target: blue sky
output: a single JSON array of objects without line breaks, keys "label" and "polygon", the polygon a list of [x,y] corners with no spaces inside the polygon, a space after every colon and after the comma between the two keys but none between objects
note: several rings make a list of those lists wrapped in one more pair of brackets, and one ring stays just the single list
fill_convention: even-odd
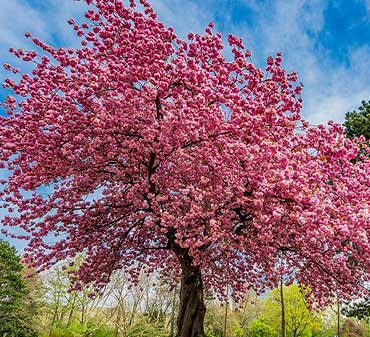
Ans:
[{"label": "blue sky", "polygon": [[[189,31],[203,31],[208,22],[213,21],[216,25],[216,29],[225,34],[230,33],[243,37],[246,45],[253,53],[253,61],[263,67],[266,57],[279,51],[283,52],[285,69],[297,71],[305,86],[303,116],[313,124],[324,123],[330,120],[341,122],[346,112],[355,109],[363,99],[370,100],[370,0],[205,0],[151,0],[153,7],[157,10],[160,20],[175,29],[181,37],[185,37]],[[51,44],[64,47],[79,46],[71,28],[66,22],[70,17],[81,18],[85,4],[71,0],[0,0],[2,6],[0,14],[0,55],[2,63],[11,63],[19,66],[7,51],[11,47],[33,48],[24,37],[24,32],[29,31]],[[7,74],[0,69],[0,76],[2,81]],[[0,99],[5,96],[4,90],[0,88]]]},{"label": "blue sky", "polygon": [[[159,14],[159,18],[168,25],[173,26],[180,36],[186,36],[188,31],[202,31],[209,21],[215,22],[216,28],[225,34],[230,33],[243,37],[247,45],[253,52],[253,60],[261,66],[268,55],[281,51],[284,55],[284,64],[287,69],[298,71],[305,86],[303,116],[313,124],[334,120],[341,122],[346,111],[356,108],[362,99],[370,99],[370,0],[209,0],[151,0],[152,4]],[[32,48],[23,36],[24,31],[29,31],[56,46],[78,46],[78,41],[75,37],[72,30],[65,22],[71,17],[80,18],[85,4],[71,0],[2,0],[2,9],[0,16],[0,48],[2,61],[11,62],[11,58],[7,53],[9,46]],[[0,90],[0,95],[4,97],[4,92]]]}]

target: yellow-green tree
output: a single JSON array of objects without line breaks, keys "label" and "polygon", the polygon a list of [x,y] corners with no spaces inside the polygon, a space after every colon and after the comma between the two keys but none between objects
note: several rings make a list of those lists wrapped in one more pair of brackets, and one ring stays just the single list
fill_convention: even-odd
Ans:
[{"label": "yellow-green tree", "polygon": [[[287,336],[290,337],[302,337],[311,335],[313,330],[318,330],[322,324],[322,318],[320,313],[310,309],[306,303],[304,293],[306,291],[294,284],[288,287],[283,287],[286,328]],[[279,332],[281,328],[281,316],[282,310],[280,289],[275,289],[270,292],[265,301],[265,310],[262,319],[267,322]]]}]

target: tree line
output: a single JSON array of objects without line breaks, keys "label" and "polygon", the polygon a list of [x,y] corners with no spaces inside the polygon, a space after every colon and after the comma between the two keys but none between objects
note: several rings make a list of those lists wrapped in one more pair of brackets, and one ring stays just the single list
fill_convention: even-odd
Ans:
[{"label": "tree line", "polygon": [[[132,286],[124,272],[116,272],[112,277],[111,282],[97,293],[87,286],[74,291],[69,274],[70,270],[67,265],[59,265],[40,275],[36,274],[24,266],[14,248],[4,241],[0,241],[0,282],[2,286],[0,293],[0,335],[6,337],[171,337],[176,335],[176,318],[178,314],[178,287],[162,281],[158,275],[142,275],[136,285]],[[281,336],[281,317],[284,310],[287,337],[332,337],[338,335],[345,337],[366,337],[370,335],[369,314],[363,312],[363,303],[333,305],[323,310],[309,307],[306,302],[305,290],[293,283],[292,285],[276,288],[260,297],[251,290],[240,304],[233,302],[231,298],[224,302],[217,301],[210,292],[205,299],[208,308],[205,318],[205,336],[210,337],[274,337]],[[284,308],[282,304],[281,291],[284,296]]]}]

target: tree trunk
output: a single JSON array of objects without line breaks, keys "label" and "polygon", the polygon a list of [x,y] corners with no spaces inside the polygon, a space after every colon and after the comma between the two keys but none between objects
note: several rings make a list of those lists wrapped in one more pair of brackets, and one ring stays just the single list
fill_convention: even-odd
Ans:
[{"label": "tree trunk", "polygon": [[67,327],[71,327],[70,326],[72,322],[73,314],[74,313],[76,300],[77,294],[75,291],[73,294],[73,297],[72,302],[68,317],[67,326]]},{"label": "tree trunk", "polygon": [[204,337],[204,318],[206,309],[204,304],[203,295],[203,285],[200,268],[189,265],[183,265],[181,284],[179,313],[177,323],[177,337]]},{"label": "tree trunk", "polygon": [[192,265],[193,259],[189,254],[188,249],[182,247],[176,243],[175,236],[175,231],[172,231],[167,234],[168,240],[168,248],[174,252],[178,259],[182,269],[180,296],[179,311],[177,321],[177,333],[176,337],[204,337],[204,319],[206,308],[204,304],[203,291],[203,284],[200,267]]},{"label": "tree trunk", "polygon": [[177,290],[177,285],[175,285],[175,287],[173,291],[172,307],[171,310],[170,327],[170,337],[174,337],[175,325],[175,310]]},{"label": "tree trunk", "polygon": [[282,337],[286,337],[286,328],[285,311],[284,295],[283,288],[283,281],[281,276],[280,285],[280,292],[281,310],[281,335]]},{"label": "tree trunk", "polygon": [[228,310],[228,286],[226,286],[226,298],[225,305],[224,322],[224,328],[223,337],[227,337],[227,326]]},{"label": "tree trunk", "polygon": [[337,300],[337,337],[340,337],[340,303],[338,299]]}]

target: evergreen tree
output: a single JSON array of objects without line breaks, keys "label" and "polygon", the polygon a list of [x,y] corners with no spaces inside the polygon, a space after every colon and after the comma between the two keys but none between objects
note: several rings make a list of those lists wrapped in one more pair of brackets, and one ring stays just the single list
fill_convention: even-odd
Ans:
[{"label": "evergreen tree", "polygon": [[345,118],[344,127],[344,133],[350,138],[358,137],[362,136],[365,138],[365,142],[359,144],[360,149],[357,156],[354,160],[354,162],[362,160],[370,156],[369,150],[370,130],[370,101],[362,101],[361,105],[358,109],[358,111],[347,112]]},{"label": "evergreen tree", "polygon": [[368,320],[370,316],[370,298],[366,298],[366,299],[360,302],[356,302],[350,303],[346,306],[343,308],[342,313],[348,317],[355,317],[355,318]]},{"label": "evergreen tree", "polygon": [[360,136],[364,136],[368,141],[370,138],[370,101],[366,102],[367,101],[362,101],[360,106],[357,111],[347,112],[345,118],[344,126],[345,128],[345,132],[349,138],[359,137]]},{"label": "evergreen tree", "polygon": [[19,257],[14,247],[12,247],[6,242],[0,240],[0,336],[13,337],[28,337],[35,336],[35,332],[33,331],[31,318],[29,314],[27,298],[28,293],[26,284],[21,274],[23,267]]},{"label": "evergreen tree", "polygon": [[[370,136],[370,100],[368,101],[362,100],[360,108],[359,106],[358,111],[347,112],[345,117],[345,121],[343,125],[345,127],[344,131],[347,136],[352,139],[352,138],[361,136],[365,137],[367,145],[369,144]],[[370,319],[370,297],[360,302],[356,302],[348,304],[342,311],[346,316],[351,317],[355,317],[361,319]],[[368,149],[367,151],[364,147],[360,149],[358,159],[360,155],[365,155],[369,156]]]}]

